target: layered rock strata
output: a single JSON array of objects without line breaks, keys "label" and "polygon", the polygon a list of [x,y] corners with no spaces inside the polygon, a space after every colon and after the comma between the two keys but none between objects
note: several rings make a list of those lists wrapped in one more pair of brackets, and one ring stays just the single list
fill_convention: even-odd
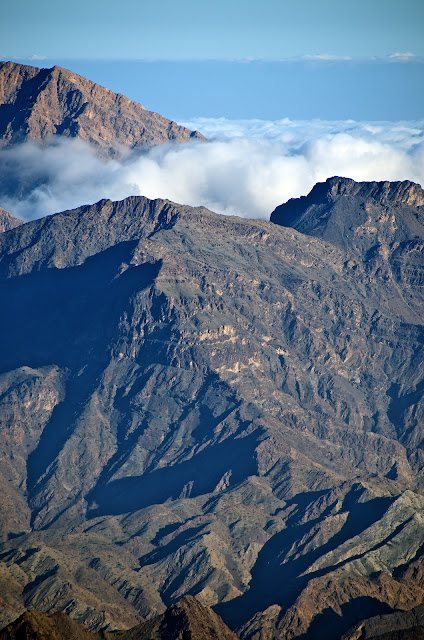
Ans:
[{"label": "layered rock strata", "polygon": [[387,187],[392,196],[383,202],[378,184],[364,200],[362,187],[342,178],[317,187],[335,225],[350,225],[340,237],[354,234],[354,243],[265,222],[220,216],[207,210],[139,197],[113,202],[107,200],[26,224],[0,236],[1,350],[0,392],[3,540],[0,549],[0,603],[4,625],[26,608],[64,611],[91,629],[132,627],[190,593],[214,609],[243,638],[338,638],[363,618],[419,606],[424,598],[423,396],[424,382],[422,271],[423,212],[420,187],[407,183]]}]

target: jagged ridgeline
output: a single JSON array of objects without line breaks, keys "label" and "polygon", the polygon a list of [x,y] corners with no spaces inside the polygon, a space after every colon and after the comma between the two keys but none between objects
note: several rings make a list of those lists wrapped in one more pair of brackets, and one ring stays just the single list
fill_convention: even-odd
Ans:
[{"label": "jagged ridgeline", "polygon": [[212,607],[241,638],[339,638],[363,618],[417,607],[424,598],[423,395],[424,382],[423,325],[423,189],[411,183],[361,183],[335,178],[315,187],[309,196],[277,209],[270,222],[220,216],[207,210],[135,196],[116,203],[106,200],[16,227],[0,235],[0,326],[1,506],[3,541],[0,548],[0,600],[3,625],[26,609],[63,610],[90,630],[131,628],[190,593]]}]

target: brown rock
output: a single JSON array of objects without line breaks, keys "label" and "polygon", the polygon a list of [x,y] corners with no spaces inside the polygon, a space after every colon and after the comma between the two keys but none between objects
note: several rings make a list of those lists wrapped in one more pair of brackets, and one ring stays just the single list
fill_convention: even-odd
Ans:
[{"label": "brown rock", "polygon": [[51,615],[36,611],[26,611],[15,621],[0,631],[0,640],[94,640],[94,636],[62,612],[58,612]]},{"label": "brown rock", "polygon": [[53,135],[75,137],[90,143],[102,156],[121,156],[129,149],[140,149],[167,142],[185,142],[190,139],[204,139],[201,134],[184,128],[156,113],[147,111],[143,106],[67,70],[56,66],[50,69],[42,69],[10,62],[1,62],[0,67],[0,146],[28,140],[43,142]]}]

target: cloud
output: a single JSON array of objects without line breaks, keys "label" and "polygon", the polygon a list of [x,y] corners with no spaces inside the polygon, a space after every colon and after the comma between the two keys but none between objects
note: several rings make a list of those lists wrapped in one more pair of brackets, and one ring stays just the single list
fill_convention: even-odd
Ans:
[{"label": "cloud", "polygon": [[325,53],[320,54],[307,54],[302,57],[303,60],[308,60],[329,61],[349,61],[353,58],[349,56],[342,56]]},{"label": "cloud", "polygon": [[201,130],[211,142],[195,141],[181,145],[163,145],[142,153],[131,153],[123,160],[101,161],[86,143],[75,139],[53,138],[45,148],[32,143],[27,143],[0,150],[0,205],[19,217],[28,220],[96,201],[102,198],[121,199],[129,195],[144,195],[150,198],[166,198],[183,204],[202,205],[220,213],[267,218],[276,206],[290,198],[306,194],[315,183],[333,175],[339,175],[359,180],[410,180],[424,184],[424,122],[385,123],[344,121],[340,122],[281,120],[277,121],[210,119],[201,118],[182,124]]},{"label": "cloud", "polygon": [[399,51],[388,56],[389,60],[400,61],[408,61],[415,60],[417,57],[414,53],[410,52],[400,53]]},{"label": "cloud", "polygon": [[33,55],[29,56],[28,60],[34,61],[38,61],[47,60],[47,56],[38,54],[31,54]]}]

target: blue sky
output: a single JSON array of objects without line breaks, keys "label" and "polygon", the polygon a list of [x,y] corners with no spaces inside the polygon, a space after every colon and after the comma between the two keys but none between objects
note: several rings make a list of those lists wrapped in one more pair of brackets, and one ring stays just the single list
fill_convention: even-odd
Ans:
[{"label": "blue sky", "polygon": [[326,119],[385,120],[417,119],[423,116],[424,90],[424,0],[357,0],[353,2],[330,0],[261,0],[217,0],[213,2],[122,0],[119,4],[108,0],[75,0],[72,4],[56,0],[3,0],[0,28],[0,57],[38,66],[62,65],[175,120],[197,117]]},{"label": "blue sky", "polygon": [[194,0],[161,0],[157,2],[142,0],[74,0],[70,3],[59,0],[3,0],[0,33],[2,55],[17,57],[43,56],[72,59],[127,59],[193,60],[212,59],[277,59],[323,54],[361,58],[389,56],[395,53],[411,53],[424,57],[424,3],[420,0],[296,0],[219,0],[199,2]]}]

